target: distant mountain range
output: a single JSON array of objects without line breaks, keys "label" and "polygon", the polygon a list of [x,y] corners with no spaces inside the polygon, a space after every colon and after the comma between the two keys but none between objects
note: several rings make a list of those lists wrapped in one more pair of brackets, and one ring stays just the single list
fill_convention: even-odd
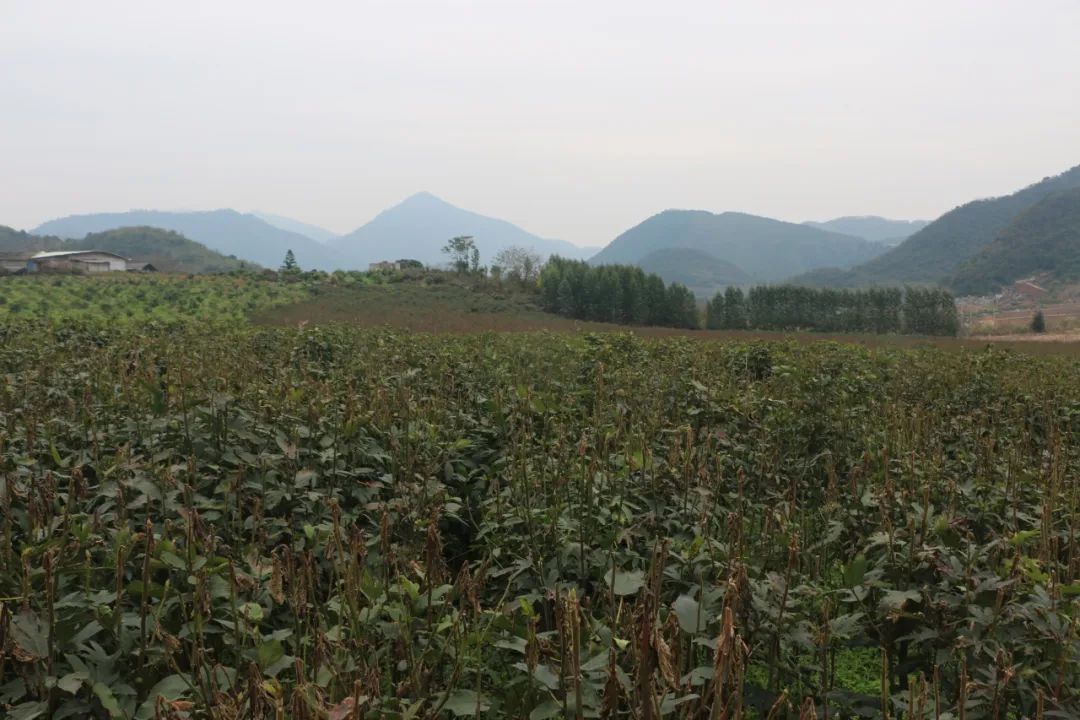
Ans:
[{"label": "distant mountain range", "polygon": [[195,273],[226,272],[245,267],[245,261],[227,257],[172,231],[151,227],[126,227],[89,234],[77,241],[49,235],[36,235],[0,226],[0,252],[34,252],[48,250],[103,250],[141,262],[149,262],[159,271]]},{"label": "distant mountain range", "polygon": [[484,264],[489,264],[500,249],[513,245],[530,247],[545,257],[554,254],[573,259],[583,259],[594,252],[596,248],[582,248],[566,241],[542,238],[506,221],[481,215],[452,205],[427,192],[421,192],[378,214],[375,218],[352,232],[332,240],[328,244],[350,267],[366,267],[368,263],[399,258],[415,259],[431,265],[446,264],[447,258],[441,251],[447,240],[456,236],[473,236]]},{"label": "distant mountain range", "polygon": [[[49,247],[72,240],[83,242],[90,233],[100,248],[129,256],[150,255],[152,247],[160,248],[155,265],[223,269],[243,260],[276,269],[290,248],[303,269],[365,269],[370,262],[410,258],[432,265],[446,264],[441,249],[452,236],[473,235],[484,264],[490,264],[499,250],[512,245],[530,247],[545,256],[556,254],[597,264],[632,264],[692,288],[700,297],[724,286],[782,282],[841,287],[938,283],[964,293],[989,293],[1022,276],[1043,272],[1080,281],[1080,166],[1002,197],[973,201],[952,210],[932,222],[895,220],[874,216],[847,216],[821,222],[792,223],[736,212],[713,213],[700,210],[666,210],[627,230],[603,248],[583,248],[564,241],[539,237],[511,223],[459,208],[426,192],[415,194],[345,236],[272,213],[242,213],[229,209],[195,212],[136,211],[69,216],[44,223],[29,234],[0,227],[0,250]],[[120,228],[138,228],[126,233],[99,235]],[[150,232],[155,227],[177,235]]]},{"label": "distant mountain range", "polygon": [[[1052,195],[1080,187],[1080,165],[1057,176],[1047,178],[1007,196],[973,201],[949,211],[914,234],[899,245],[864,263],[849,269],[838,268],[820,269],[792,278],[792,283],[844,287],[911,284],[947,284],[954,273],[960,272],[962,266],[998,239],[1024,213]],[[965,287],[984,286],[973,274],[974,269],[966,269],[963,274]],[[1014,229],[1004,242],[1017,242]]]},{"label": "distant mountain range", "polygon": [[877,216],[846,216],[822,222],[807,221],[802,224],[822,229],[862,238],[870,241],[888,245],[897,245],[911,235],[925,227],[930,221],[916,220],[910,221],[889,219]]},{"label": "distant mountain range", "polygon": [[542,255],[558,254],[569,258],[584,259],[599,248],[583,248],[564,241],[541,238],[507,222],[458,208],[428,193],[419,193],[380,214],[353,232],[339,237],[316,226],[269,213],[245,214],[229,209],[209,211],[178,212],[135,210],[127,212],[74,215],[46,222],[33,230],[33,234],[80,240],[88,234],[125,227],[154,227],[173,231],[223,254],[257,263],[269,268],[278,268],[288,250],[292,250],[300,266],[305,269],[366,269],[370,262],[408,258],[432,265],[443,265],[448,260],[440,250],[451,237],[462,235],[472,235],[481,253],[482,263],[489,264],[499,250],[511,245],[530,247]]},{"label": "distant mountain range", "polygon": [[0,253],[16,253],[42,251],[55,248],[50,244],[64,242],[58,238],[43,237],[6,226],[0,225]]},{"label": "distant mountain range", "polygon": [[282,262],[287,251],[292,249],[300,265],[307,269],[333,269],[338,266],[334,254],[313,239],[275,227],[252,214],[243,214],[230,209],[212,211],[174,212],[147,210],[134,210],[129,212],[76,215],[46,222],[34,230],[35,234],[51,235],[78,240],[89,234],[123,227],[146,226],[171,230],[223,254],[254,262],[269,268],[277,268]]},{"label": "distant mountain range", "polygon": [[325,243],[337,237],[338,234],[321,227],[291,218],[266,212],[254,211],[250,213],[274,227],[308,237],[321,243]]},{"label": "distant mountain range", "polygon": [[[833,265],[851,266],[876,256],[886,248],[882,245],[858,238],[809,226],[735,212],[716,214],[699,210],[666,210],[624,232],[589,261],[594,264],[635,264],[650,272],[656,272],[649,264],[662,257],[661,251],[676,249],[696,250],[730,264],[751,282],[776,282],[792,275],[815,268]],[[679,272],[693,272],[694,268],[689,266]],[[694,257],[681,254],[682,258],[693,261]]]}]

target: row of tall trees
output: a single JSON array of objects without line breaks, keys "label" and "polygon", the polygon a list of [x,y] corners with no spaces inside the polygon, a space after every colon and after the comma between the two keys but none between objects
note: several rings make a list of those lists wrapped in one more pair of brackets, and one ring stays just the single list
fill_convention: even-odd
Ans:
[{"label": "row of tall trees", "polygon": [[934,288],[906,288],[902,312],[904,332],[911,334],[934,335],[957,335],[960,325],[958,313],[954,298],[948,291]]},{"label": "row of tall trees", "polygon": [[699,328],[698,308],[695,297],[686,287],[677,283],[666,285],[658,275],[648,274],[636,266],[612,265],[592,266],[585,262],[552,256],[539,275],[542,304],[546,311],[577,319],[636,325],[649,325],[686,328]]},{"label": "row of tall trees", "polygon": [[933,288],[876,288],[863,290],[821,289],[785,285],[753,287],[745,295],[740,288],[732,287],[718,293],[706,303],[706,328],[717,329],[801,330],[828,332],[891,333],[934,335],[955,335],[960,327],[954,298],[946,291]]}]

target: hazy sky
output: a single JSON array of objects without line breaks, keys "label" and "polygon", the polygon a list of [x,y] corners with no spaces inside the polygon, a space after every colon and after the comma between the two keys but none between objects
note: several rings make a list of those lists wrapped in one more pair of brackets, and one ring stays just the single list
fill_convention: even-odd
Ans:
[{"label": "hazy sky", "polygon": [[1002,194],[1080,163],[1080,4],[1077,0],[767,1],[577,0],[442,2],[362,2],[0,0],[0,223],[25,228],[64,214],[137,208],[266,210],[347,232],[416,190],[428,190],[462,207],[510,220],[537,234],[599,245],[654,212],[670,207],[744,211],[798,221],[853,213],[930,218],[973,197]]}]

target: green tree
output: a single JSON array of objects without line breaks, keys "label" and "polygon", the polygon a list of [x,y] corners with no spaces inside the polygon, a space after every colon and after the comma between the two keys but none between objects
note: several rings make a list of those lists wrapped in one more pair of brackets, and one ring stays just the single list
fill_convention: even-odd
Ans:
[{"label": "green tree", "polygon": [[1035,314],[1030,325],[1031,331],[1035,333],[1044,333],[1047,331],[1045,318],[1042,310],[1038,310]]},{"label": "green tree", "polygon": [[539,282],[542,306],[545,311],[553,313],[561,313],[560,298],[560,287],[563,275],[564,262],[562,258],[554,256],[541,272],[539,278]]},{"label": "green tree", "polygon": [[572,317],[577,317],[577,305],[569,278],[563,277],[558,285],[557,294],[557,302],[560,314],[566,315]]},{"label": "green tree", "polygon": [[478,250],[472,236],[458,236],[449,240],[441,251],[449,257],[451,266],[458,272],[463,274],[468,272],[471,265],[478,269],[479,259]]},{"label": "green tree", "polygon": [[295,256],[292,250],[288,249],[280,268],[280,272],[292,274],[299,273],[301,270],[295,258]]},{"label": "green tree", "polygon": [[747,326],[747,318],[745,297],[741,288],[730,286],[725,290],[724,301],[724,314],[722,327],[725,329],[745,329]]}]

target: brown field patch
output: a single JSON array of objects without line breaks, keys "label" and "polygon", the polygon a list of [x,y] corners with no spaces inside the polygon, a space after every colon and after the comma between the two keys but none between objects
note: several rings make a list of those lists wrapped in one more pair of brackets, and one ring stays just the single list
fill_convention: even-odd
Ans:
[{"label": "brown field patch", "polygon": [[1043,336],[1024,334],[984,335],[958,338],[897,335],[845,334],[744,330],[690,330],[671,328],[626,326],[569,319],[539,311],[528,294],[475,291],[466,286],[449,284],[431,286],[399,285],[327,288],[311,299],[260,311],[250,318],[257,324],[286,326],[332,324],[371,328],[390,327],[425,333],[533,332],[542,331],[574,333],[597,332],[631,332],[646,337],[685,337],[709,341],[747,342],[752,340],[811,342],[835,342],[877,348],[902,348],[935,347],[947,350],[981,350],[990,346],[1037,354],[1080,355],[1080,334],[1054,334]]}]

